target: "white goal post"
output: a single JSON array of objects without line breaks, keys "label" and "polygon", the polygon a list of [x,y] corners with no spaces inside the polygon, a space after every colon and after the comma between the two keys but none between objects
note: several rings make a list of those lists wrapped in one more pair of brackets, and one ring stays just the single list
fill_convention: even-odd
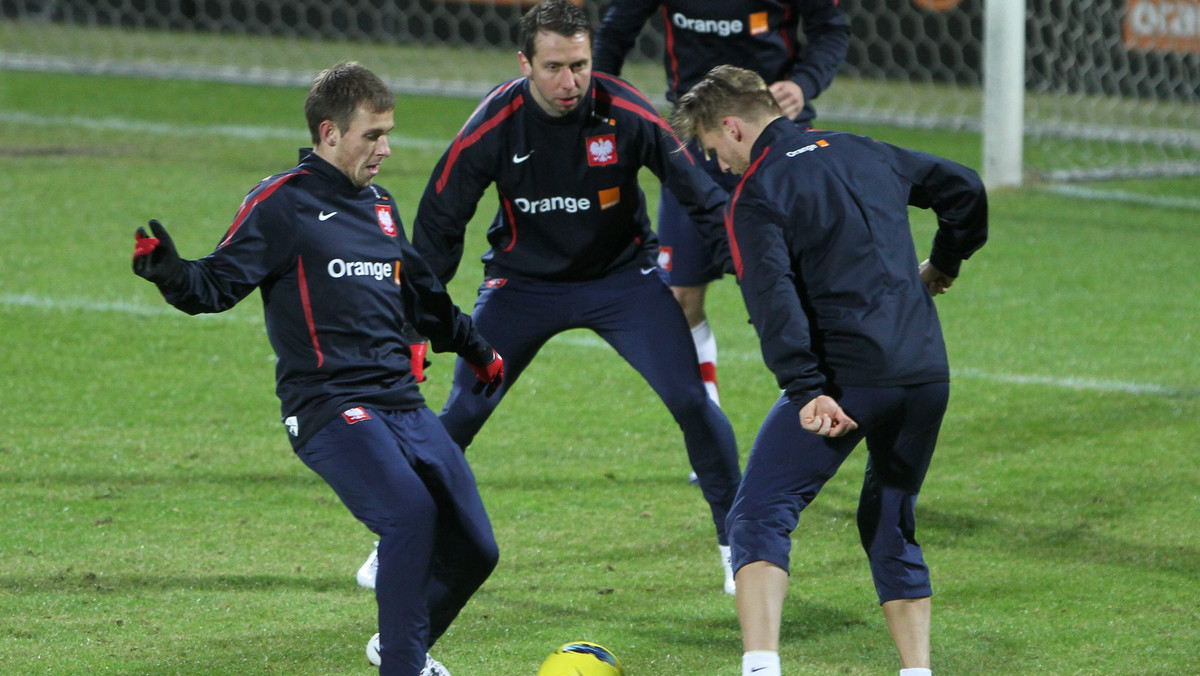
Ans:
[{"label": "white goal post", "polygon": [[[816,102],[819,124],[867,123],[979,132],[982,136],[982,172],[990,185],[1200,174],[1200,0],[841,0],[853,32],[848,56],[833,85]],[[0,0],[0,68],[305,85],[318,70],[346,57],[364,61],[399,91],[480,97],[493,84],[516,75],[514,34],[519,15],[534,0]],[[662,17],[654,18],[640,36],[622,74],[660,102],[665,88],[660,60],[663,47]],[[597,19],[610,0],[578,0]]]},{"label": "white goal post", "polygon": [[985,33],[984,41],[983,86],[984,95],[982,116],[983,158],[982,176],[988,188],[1015,186],[1022,184],[1025,71],[1025,8],[1022,0],[987,0],[984,19]]}]

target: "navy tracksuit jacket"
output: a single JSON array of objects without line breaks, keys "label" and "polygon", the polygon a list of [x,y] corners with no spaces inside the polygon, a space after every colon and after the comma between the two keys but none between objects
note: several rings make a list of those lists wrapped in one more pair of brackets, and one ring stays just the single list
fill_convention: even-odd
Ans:
[{"label": "navy tracksuit jacket", "polygon": [[[856,520],[880,602],[928,597],[932,592],[928,568],[915,535],[915,505],[933,453],[949,394],[946,351],[934,302],[921,280],[908,218],[908,206],[934,209],[939,221],[929,261],[944,273],[957,277],[961,263],[985,243],[987,231],[986,195],[977,173],[957,163],[850,134],[800,130],[782,118],[770,123],[751,149],[750,164],[733,195],[727,220],[732,256],[745,303],[761,342],[764,359],[785,392],[760,427],[728,524],[734,569],[755,561],[766,561],[788,570],[791,535],[801,514],[861,440],[865,440],[869,453]],[[832,395],[859,428],[836,438],[821,437],[803,430],[797,411],[819,394]]]},{"label": "navy tracksuit jacket", "polygon": [[407,342],[399,337],[406,320],[430,337],[435,350],[457,352],[480,364],[490,362],[491,348],[473,328],[468,315],[461,313],[405,237],[394,200],[385,189],[372,185],[359,191],[340,170],[306,149],[297,167],[262,180],[246,197],[225,237],[211,254],[197,261],[186,261],[187,283],[163,292],[169,303],[190,314],[219,312],[230,308],[257,288],[261,289],[268,338],[277,356],[277,391],[293,445],[297,448],[343,409],[358,405],[390,410],[409,410],[425,405],[410,368]]},{"label": "navy tracksuit jacket", "polygon": [[[619,76],[624,59],[647,20],[657,11],[661,14],[665,33],[664,66],[667,77],[667,99],[674,103],[716,65],[728,64],[755,71],[768,83],[789,79],[799,84],[806,98],[805,109],[794,122],[807,127],[816,114],[811,102],[829,87],[848,50],[850,34],[848,22],[837,0],[614,0],[609,6],[596,33],[593,68],[597,71]],[[802,55],[796,39],[802,26],[805,42]]]},{"label": "navy tracksuit jacket", "polygon": [[578,108],[561,117],[550,116],[532,97],[525,77],[498,86],[478,105],[437,165],[422,198],[414,224],[413,244],[443,282],[453,277],[461,258],[465,230],[485,189],[494,184],[501,204],[486,234],[490,248],[483,256],[485,278],[474,311],[476,326],[505,358],[505,383],[491,399],[472,394],[472,373],[460,360],[441,420],[459,445],[466,448],[545,342],[561,332],[582,327],[596,332],[646,379],[680,426],[691,463],[712,511],[719,542],[724,543],[725,518],[740,478],[736,440],[727,418],[706,394],[686,320],[656,266],[657,247],[638,182],[639,169],[648,168],[676,194],[705,233],[714,259],[728,259],[723,216],[728,197],[681,146],[665,121],[639,91],[615,77],[595,74]]},{"label": "navy tracksuit jacket", "polygon": [[408,343],[402,331],[407,320],[428,336],[435,351],[453,351],[477,365],[491,362],[492,348],[476,330],[470,317],[460,311],[405,237],[393,198],[380,186],[355,187],[343,172],[306,148],[297,167],[264,179],[247,195],[225,237],[209,256],[184,263],[186,275],[177,285],[161,289],[169,303],[190,314],[228,310],[257,287],[261,290],[268,337],[277,356],[277,389],[288,434],[298,457],[329,484],[353,515],[379,536],[376,591],[383,675],[415,675],[425,664],[426,654],[497,564],[498,550],[475,480],[462,452],[424,402],[410,368]]},{"label": "navy tracksuit jacket", "polygon": [[[802,129],[811,126],[816,113],[812,102],[830,86],[848,51],[850,31],[847,19],[836,0],[614,0],[608,7],[596,34],[593,68],[598,71],[619,76],[625,57],[647,20],[657,12],[661,18],[665,35],[663,60],[667,81],[667,97],[673,104],[717,64],[728,64],[755,71],[768,83],[784,80],[795,81],[805,96],[805,105],[794,121]],[[660,264],[668,270],[671,286],[698,287],[719,278],[724,271],[721,262],[713,260],[689,217],[669,190],[663,189],[660,201],[656,227],[661,246]],[[736,177],[722,174],[714,158],[704,162],[705,170],[724,188],[731,191],[737,182]],[[801,27],[804,43],[799,43]]]},{"label": "navy tracksuit jacket", "polygon": [[846,133],[800,130],[780,117],[769,125],[752,149],[751,164],[733,195],[727,221],[734,263],[750,315],[762,342],[765,361],[790,399],[798,406],[808,402],[828,385],[891,386],[948,380],[949,374],[943,338],[934,303],[920,279],[905,205],[934,209],[940,223],[929,260],[944,273],[957,276],[961,262],[984,244],[987,232],[986,197],[977,173],[952,161]]}]

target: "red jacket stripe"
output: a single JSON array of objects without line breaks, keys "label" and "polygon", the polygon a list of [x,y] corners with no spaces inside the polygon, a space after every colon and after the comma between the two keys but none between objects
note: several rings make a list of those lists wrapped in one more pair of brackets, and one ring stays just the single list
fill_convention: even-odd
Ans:
[{"label": "red jacket stripe", "polygon": [[[609,84],[619,86],[625,94],[629,95],[631,100],[627,102],[630,106],[634,104],[633,98],[646,110],[641,115],[650,119],[662,120],[662,118],[654,104],[639,90],[628,83],[614,76],[594,71],[593,77]],[[601,100],[611,101],[613,93],[609,92],[609,98]],[[593,97],[599,91],[593,87]],[[627,109],[634,110],[628,106],[623,106]]]},{"label": "red jacket stripe", "polygon": [[477,115],[487,107],[492,100],[504,93],[522,81],[522,77],[498,86],[480,101],[465,122],[456,136],[461,136],[470,125]]},{"label": "red jacket stripe", "polygon": [[762,160],[767,156],[771,146],[767,146],[756,160],[750,166],[741,179],[731,198],[726,212],[725,225],[727,233],[731,256],[735,267],[737,279],[741,280],[743,276],[743,262],[734,233],[734,211],[742,189],[746,181],[757,169]]},{"label": "red jacket stripe", "polygon": [[[784,9],[784,19],[779,32],[784,46],[788,54],[790,55],[794,54],[794,46],[792,43],[792,38],[788,31],[783,27],[790,24],[790,20],[792,15],[792,10],[789,6]],[[835,0],[835,6],[837,4]]]},{"label": "red jacket stripe", "polygon": [[[684,150],[684,146],[666,120],[657,111],[651,102],[642,95],[638,90],[626,85],[626,92],[636,96],[643,105],[639,105],[637,101],[616,96],[610,93],[594,89],[594,95],[600,101],[637,114],[645,119],[653,122],[675,140],[681,151],[685,152],[690,163],[694,165],[695,160],[691,153]],[[620,84],[624,84],[621,80],[602,73],[595,73],[594,76],[604,80]]]},{"label": "red jacket stripe", "polygon": [[502,196],[502,200],[507,218],[510,225],[511,233],[511,242],[502,250],[506,252],[510,251],[514,248],[517,241],[517,237],[516,220],[512,208],[512,202],[506,197]]},{"label": "red jacket stripe", "polygon": [[668,13],[667,7],[664,4],[662,8],[663,22],[666,36],[665,52],[669,57],[669,91],[676,91],[679,84],[678,59],[675,50],[675,44],[673,26]]},{"label": "red jacket stripe", "polygon": [[[448,154],[446,163],[436,185],[436,190],[439,194],[445,187],[449,179],[449,175],[462,151],[466,148],[475,143],[487,133],[513,114],[523,103],[523,95],[518,95],[507,105],[492,117],[485,121],[469,135],[463,136],[467,128],[462,129],[452,145]],[[511,87],[513,83],[501,89],[506,90]],[[493,96],[501,92],[497,91]]]},{"label": "red jacket stripe", "polygon": [[302,306],[307,326],[316,356],[318,368],[322,366],[324,359],[317,334],[303,261],[302,257],[298,257],[297,263],[298,275],[298,283]]},{"label": "red jacket stripe", "polygon": [[311,173],[305,170],[284,174],[257,192],[253,192],[244,199],[226,235],[217,248],[221,248],[228,243],[255,206],[268,198],[282,185],[288,180],[296,176]]}]

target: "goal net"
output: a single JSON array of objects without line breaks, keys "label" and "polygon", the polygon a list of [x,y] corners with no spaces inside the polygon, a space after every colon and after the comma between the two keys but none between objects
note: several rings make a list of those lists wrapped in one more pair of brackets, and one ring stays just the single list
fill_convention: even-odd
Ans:
[{"label": "goal net", "polygon": [[[479,97],[496,83],[516,75],[515,25],[532,0],[0,0],[0,68],[205,79],[253,83],[307,85],[316,71],[342,59],[357,59],[384,76],[397,91]],[[1058,181],[1200,173],[1200,0],[1026,0],[1024,38],[1002,49],[1024,51],[1022,119],[1023,151],[1020,161],[1026,179]],[[842,0],[854,33],[848,57],[835,82],[817,103],[821,123],[858,122],[989,132],[983,122],[985,2],[1017,2],[1021,0]],[[642,33],[623,75],[660,102],[665,86],[659,62],[663,44],[661,18],[656,18]],[[608,1],[584,0],[585,8],[598,19]]]}]

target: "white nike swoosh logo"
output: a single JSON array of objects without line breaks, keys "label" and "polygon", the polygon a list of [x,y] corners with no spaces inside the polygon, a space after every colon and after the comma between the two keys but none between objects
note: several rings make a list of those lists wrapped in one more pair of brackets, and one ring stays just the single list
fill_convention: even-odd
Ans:
[{"label": "white nike swoosh logo", "polygon": [[643,275],[647,275],[652,273],[656,271],[657,268],[653,267],[649,267],[651,268],[641,268],[641,272]]},{"label": "white nike swoosh logo", "polygon": [[530,151],[529,153],[523,156],[520,156],[514,153],[512,160],[514,164],[519,164],[525,161],[531,156],[534,151]]},{"label": "white nike swoosh logo", "polygon": [[337,211],[327,213],[322,210],[318,217],[321,222],[328,220],[339,212],[335,212]]}]

